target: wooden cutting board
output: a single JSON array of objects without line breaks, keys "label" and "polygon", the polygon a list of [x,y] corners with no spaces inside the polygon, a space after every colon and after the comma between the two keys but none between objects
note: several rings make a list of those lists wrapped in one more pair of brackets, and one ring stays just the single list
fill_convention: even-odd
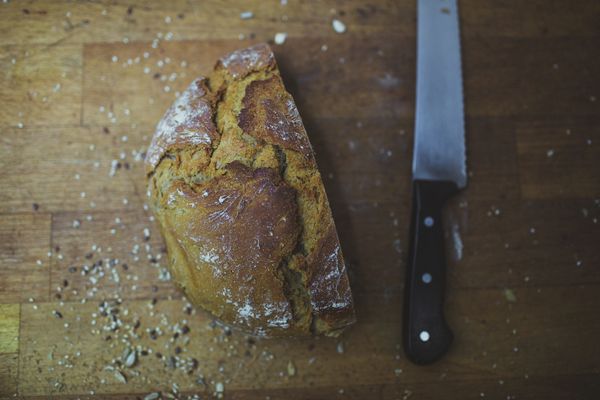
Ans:
[{"label": "wooden cutting board", "polygon": [[[447,245],[450,259],[446,314],[457,338],[448,356],[436,364],[420,368],[407,361],[400,347],[402,298],[407,245],[415,74],[415,1],[307,1],[195,2],[181,1],[116,2],[11,1],[0,6],[0,397],[134,399],[156,392],[209,397],[223,389],[224,398],[246,399],[573,398],[600,398],[600,317],[600,223],[600,56],[600,4],[596,1],[461,1],[469,186],[446,214]],[[214,325],[208,315],[190,309],[164,273],[164,245],[146,208],[142,158],[156,123],[175,96],[195,77],[208,71],[217,57],[233,49],[272,39],[277,31],[289,34],[284,45],[273,45],[286,85],[294,96],[315,149],[351,274],[359,322],[339,339],[256,340]],[[334,17],[346,23],[347,31],[340,35],[330,26]],[[253,11],[252,19],[240,19],[243,11]]]}]

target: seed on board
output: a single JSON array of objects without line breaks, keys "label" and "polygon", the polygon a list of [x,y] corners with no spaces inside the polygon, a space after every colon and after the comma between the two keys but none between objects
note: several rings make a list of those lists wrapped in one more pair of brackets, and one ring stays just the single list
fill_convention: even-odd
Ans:
[{"label": "seed on board", "polygon": [[506,288],[504,291],[504,293],[505,297],[508,302],[516,302],[516,297],[514,293],[511,289]]},{"label": "seed on board", "polygon": [[295,376],[296,374],[296,368],[293,362],[291,360],[288,362],[287,369],[288,376]]},{"label": "seed on board", "polygon": [[279,32],[275,34],[274,39],[275,44],[280,45],[284,43],[286,41],[287,37],[287,33],[283,32]]},{"label": "seed on board", "polygon": [[127,379],[126,376],[119,371],[115,371],[114,375],[118,382],[123,383],[123,384],[127,383]]},{"label": "seed on board", "polygon": [[177,365],[177,364],[176,360],[174,356],[171,356],[166,359],[166,366],[171,369],[175,369]]},{"label": "seed on board", "polygon": [[129,368],[130,367],[134,366],[137,360],[137,353],[135,350],[131,350],[125,359],[125,366]]},{"label": "seed on board", "polygon": [[159,398],[160,394],[158,392],[154,392],[149,394],[144,397],[144,400],[155,400]]},{"label": "seed on board", "polygon": [[332,26],[335,32],[340,33],[340,34],[345,32],[346,30],[346,25],[341,21],[337,19],[333,19],[332,24]]}]

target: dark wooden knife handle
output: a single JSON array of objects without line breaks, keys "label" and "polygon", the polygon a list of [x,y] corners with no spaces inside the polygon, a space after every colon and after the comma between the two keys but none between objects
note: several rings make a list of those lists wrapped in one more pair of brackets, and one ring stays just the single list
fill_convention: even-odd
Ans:
[{"label": "dark wooden knife handle", "polygon": [[404,320],[404,345],[405,351],[410,360],[417,364],[426,364],[434,362],[446,353],[453,339],[453,335],[445,320],[443,306],[444,302],[446,263],[442,217],[442,209],[447,200],[459,191],[453,182],[416,180],[413,184],[413,199],[410,235],[411,239],[405,287]]}]

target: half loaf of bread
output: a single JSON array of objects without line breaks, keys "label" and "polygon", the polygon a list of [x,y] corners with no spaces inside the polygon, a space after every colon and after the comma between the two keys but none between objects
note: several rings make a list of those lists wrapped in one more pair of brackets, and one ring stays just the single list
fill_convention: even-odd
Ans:
[{"label": "half loaf of bread", "polygon": [[225,323],[255,335],[276,336],[315,334],[336,334],[355,320],[351,290],[336,230],[324,188],[306,132],[293,99],[285,89],[272,52],[268,45],[262,44],[231,53],[219,60],[210,76],[196,78],[174,103],[158,124],[146,157],[150,202],[166,241],[170,271],[174,280],[193,304],[206,310]]}]

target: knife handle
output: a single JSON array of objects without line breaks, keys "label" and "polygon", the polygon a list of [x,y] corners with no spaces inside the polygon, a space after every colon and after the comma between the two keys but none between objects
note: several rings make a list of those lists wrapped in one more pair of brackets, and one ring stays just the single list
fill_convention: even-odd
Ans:
[{"label": "knife handle", "polygon": [[405,351],[410,360],[417,364],[428,364],[434,362],[446,353],[453,339],[453,335],[444,317],[443,308],[446,266],[444,239],[444,232],[442,224],[442,209],[447,200],[457,192],[458,188],[453,182],[416,180],[413,183],[413,199],[410,236],[411,240],[405,288],[404,319],[404,345]]}]

